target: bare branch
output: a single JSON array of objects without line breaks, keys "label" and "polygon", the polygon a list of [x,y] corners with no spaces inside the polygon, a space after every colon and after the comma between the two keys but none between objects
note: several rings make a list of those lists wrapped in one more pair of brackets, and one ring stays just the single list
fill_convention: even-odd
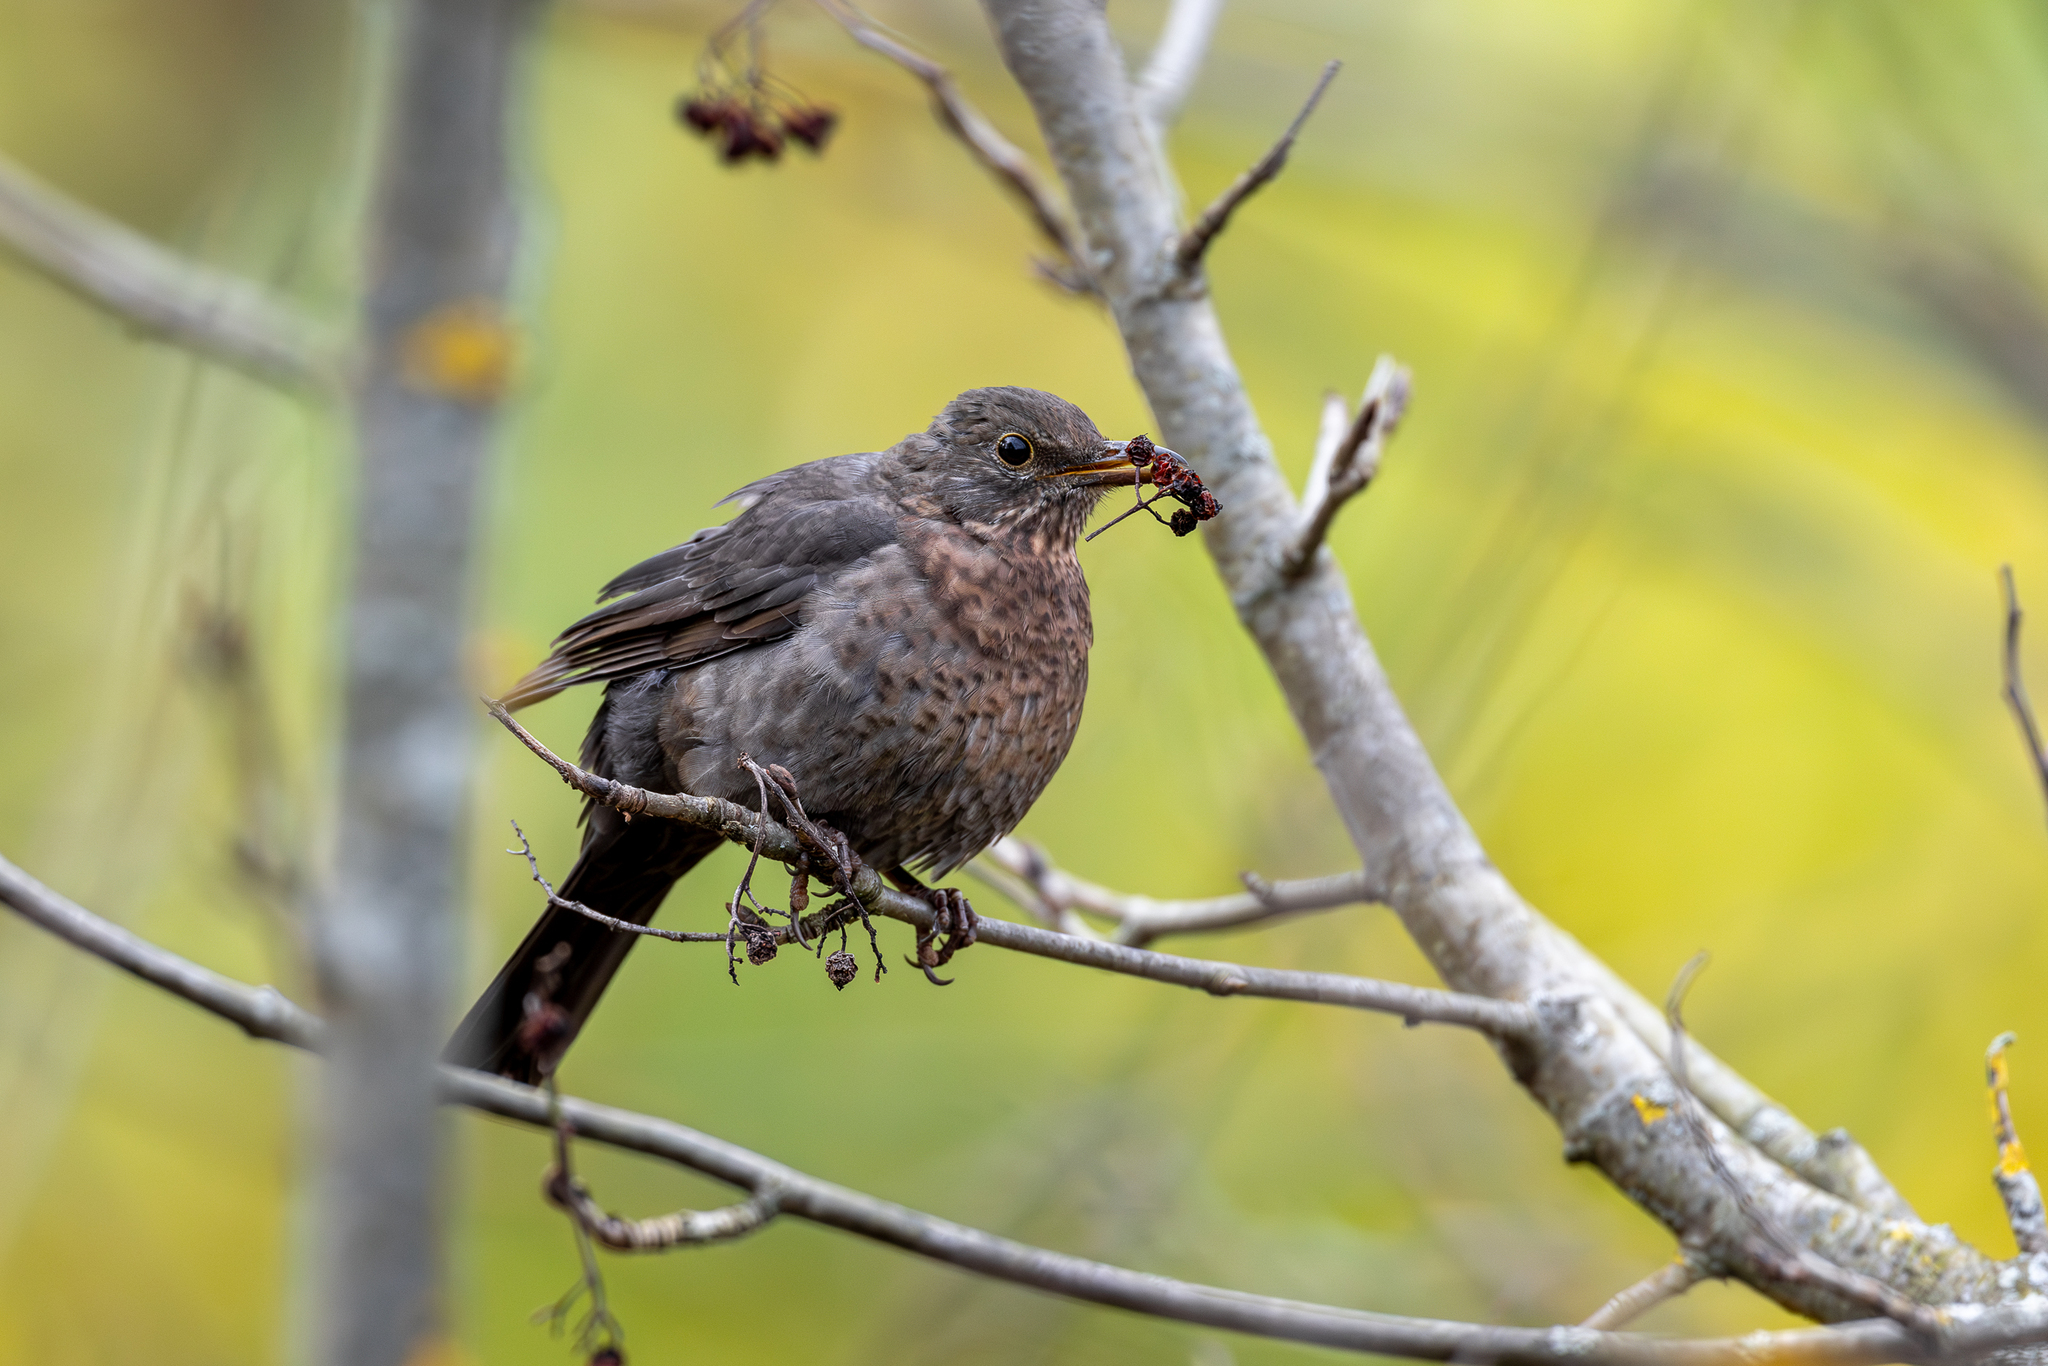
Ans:
[{"label": "bare branch", "polygon": [[1180,238],[1175,250],[1176,265],[1182,278],[1192,276],[1214,239],[1226,225],[1230,217],[1245,200],[1278,175],[1303,127],[1341,66],[1341,61],[1331,60],[1326,65],[1317,83],[1284,134],[1265,155],[1234,182],[1206,209]]},{"label": "bare branch", "polygon": [[[1005,837],[977,860],[1008,875],[1007,879],[991,882],[1013,899],[1038,912],[1057,928],[1065,928],[1067,913],[1078,910],[1107,918],[1118,925],[1112,942],[1141,947],[1164,935],[1235,929],[1286,916],[1378,900],[1363,871],[1272,884],[1252,873],[1243,874],[1247,893],[1209,899],[1161,901],[1150,897],[1114,892],[1057,868],[1041,848],[1014,837]],[[1021,881],[1026,891],[1021,896],[1015,886]]]},{"label": "bare branch", "polygon": [[1157,134],[1174,124],[1201,68],[1223,6],[1223,0],[1174,0],[1160,38],[1134,90],[1137,107]]},{"label": "bare branch", "polygon": [[2019,1252],[2025,1257],[2048,1252],[2048,1218],[2037,1177],[2032,1173],[2012,1119],[2008,1090],[2010,1077],[2005,1052],[2016,1040],[2016,1035],[2006,1031],[1993,1040],[1986,1052],[1987,1083],[1993,1107],[1994,1133],[2000,1156],[1993,1179],[2004,1203]]},{"label": "bare branch", "polygon": [[252,987],[220,975],[172,953],[82,908],[0,856],[0,900],[40,927],[95,956],[235,1024],[253,1037],[317,1051],[324,1043],[324,1023],[269,986]]},{"label": "bare branch", "polygon": [[[1739,1338],[1676,1340],[1575,1328],[1498,1327],[1346,1309],[1230,1291],[1143,1273],[1015,1242],[815,1178],[752,1151],[666,1120],[550,1093],[498,1077],[444,1065],[437,1074],[442,1101],[671,1162],[772,1201],[777,1212],[862,1236],[978,1275],[1087,1302],[1257,1336],[1414,1359],[1527,1366],[1747,1366],[1763,1359],[1792,1366],[1877,1366],[1889,1362],[1932,1363],[1973,1358],[2003,1348],[2048,1340],[2048,1296],[1991,1309],[1973,1305],[1953,1306],[1939,1342],[1931,1346],[1888,1320],[1868,1320],[1843,1327],[1756,1333]],[[52,892],[0,857],[0,899],[77,946],[261,1037],[317,1050],[326,1030],[320,1021],[268,988],[255,988],[221,976],[120,929]],[[748,1202],[715,1215],[743,1223]]]},{"label": "bare branch", "polygon": [[939,122],[966,146],[977,161],[1019,200],[1048,244],[1059,254],[1059,261],[1038,263],[1042,275],[1071,292],[1095,292],[1082,243],[1068,215],[1029,158],[1011,142],[961,93],[951,71],[881,30],[848,0],[818,0],[819,6],[844,27],[854,40],[903,67],[928,87]]},{"label": "bare branch", "polygon": [[[579,1230],[610,1250],[622,1252],[662,1251],[736,1239],[763,1227],[779,1213],[778,1188],[771,1183],[753,1192],[748,1200],[709,1211],[683,1210],[647,1219],[627,1220],[610,1213],[597,1204],[573,1170],[571,1144],[574,1127],[562,1114],[560,1099],[550,1074],[548,1094],[555,1112],[556,1164],[543,1176],[543,1197],[569,1214]],[[600,1294],[601,1278],[588,1274],[594,1294]]]},{"label": "bare branch", "polygon": [[623,920],[603,914],[584,904],[560,897],[551,883],[544,877],[528,840],[515,819],[510,822],[520,843],[520,848],[505,850],[509,854],[522,855],[529,866],[532,880],[541,887],[549,905],[584,917],[616,931],[686,943],[729,943],[729,934],[724,932],[687,932],[667,930]]},{"label": "bare branch", "polygon": [[2048,794],[2048,756],[2025,689],[2019,655],[2019,648],[2023,615],[2010,565],[2003,565],[2000,570],[2006,605],[2006,623],[2003,658],[2004,696],[2020,727],[2044,794]]},{"label": "bare branch", "polygon": [[[1405,413],[1411,390],[1409,371],[1387,355],[1377,361],[1363,393],[1358,413],[1324,459],[1322,439],[1305,489],[1300,531],[1279,562],[1284,581],[1295,582],[1307,571],[1342,505],[1369,486],[1380,465],[1385,443]],[[1324,421],[1326,432],[1334,405],[1326,401]]]},{"label": "bare branch", "polygon": [[192,261],[119,222],[69,198],[13,162],[0,157],[0,243],[47,278],[146,332],[238,369],[268,383],[327,392],[337,387],[340,368],[334,343],[322,327],[251,280]]},{"label": "bare branch", "polygon": [[[1179,288],[1175,182],[1134,103],[1118,43],[1094,0],[984,0],[1006,63],[1029,99],[1084,236],[1102,254],[1096,275],[1159,428],[1231,509],[1203,537],[1241,621],[1267,661],[1366,867],[1418,945],[1452,987],[1494,999],[1572,1002],[1514,1065],[1515,1074],[1561,1131],[1568,1159],[1594,1163],[1619,1189],[1712,1263],[1795,1311],[1832,1319],[1852,1311],[1838,1295],[1779,1278],[1677,1127],[1654,1124],[1657,1094],[1673,1094],[1659,1044],[1670,1032],[1658,1012],[1596,956],[1522,899],[1488,856],[1442,781],[1381,668],[1334,559],[1320,555],[1292,582],[1274,571],[1300,532],[1300,519],[1206,293]],[[1701,1059],[1701,1090],[1754,1147],[1730,1138],[1723,1155],[1788,1227],[1830,1255],[1911,1288],[1924,1303],[1995,1302],[2024,1292],[1998,1285],[2002,1267],[1943,1231],[1923,1225],[1846,1136],[1818,1138],[1731,1069]]]},{"label": "bare branch", "polygon": [[[1324,1003],[1395,1015],[1411,1023],[1428,1022],[1456,1025],[1507,1038],[1519,1038],[1539,1028],[1538,1012],[1529,1005],[1345,975],[1272,969],[1164,954],[981,917],[976,942],[1118,973],[1198,989],[1220,996],[1244,996]],[[597,776],[555,755],[494,700],[487,704],[492,715],[575,789],[626,814],[676,820],[760,849],[762,857],[830,879],[831,872],[790,828],[723,799],[651,792]],[[874,869],[859,864],[845,892],[868,911],[930,931],[936,918],[929,902],[891,887]]]},{"label": "bare branch", "polygon": [[1681,1295],[1707,1277],[1690,1257],[1682,1253],[1671,1261],[1619,1292],[1580,1324],[1582,1328],[1611,1331],[1624,1327],[1657,1306]]},{"label": "bare branch", "polygon": [[1881,1280],[1838,1265],[1803,1245],[1756,1200],[1742,1180],[1734,1174],[1720,1153],[1713,1127],[1691,1093],[1685,1061],[1686,1035],[1682,1017],[1683,999],[1708,958],[1701,952],[1680,970],[1668,997],[1666,1011],[1671,1034],[1670,1071],[1678,1092],[1678,1109],[1713,1174],[1752,1229],[1760,1252],[1779,1261],[1774,1272],[1783,1279],[1811,1281],[1861,1306],[1878,1311],[1929,1340],[1941,1333],[1943,1322],[1940,1313],[1905,1296]]}]

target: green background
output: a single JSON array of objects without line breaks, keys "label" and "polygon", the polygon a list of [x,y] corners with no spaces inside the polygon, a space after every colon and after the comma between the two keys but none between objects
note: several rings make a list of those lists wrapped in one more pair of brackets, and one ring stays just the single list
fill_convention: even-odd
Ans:
[{"label": "green background", "polygon": [[[2048,325],[2039,198],[2048,146],[2048,32],[2034,7],[2005,0],[1680,4],[1241,0],[1172,148],[1197,204],[1264,149],[1329,56],[1347,63],[1282,178],[1243,210],[1210,258],[1221,317],[1284,465],[1300,477],[1325,389],[1355,391],[1382,350],[1414,366],[1418,398],[1378,481],[1331,537],[1403,702],[1498,864],[1533,901],[1656,997],[1696,949],[1715,953],[1690,1010],[1701,1038],[1816,1127],[1850,1126],[1925,1216],[2007,1256],[1980,1077],[1986,1040],[2011,1027],[2021,1130],[2048,1143],[2043,804],[1998,693],[1999,563],[2048,611]],[[1399,1312],[1529,1323],[1572,1321],[1671,1254],[1670,1238],[1583,1168],[1477,1038],[1324,1008],[1212,998],[980,949],[941,993],[903,969],[839,993],[793,955],[728,985],[714,949],[642,947],[564,1069],[570,1090],[678,1119],[826,1177],[1032,1242],[1224,1286]],[[826,156],[729,171],[668,119],[718,7],[619,2],[557,9],[532,66],[520,380],[488,488],[472,667],[479,691],[504,687],[614,572],[716,518],[714,498],[790,462],[890,443],[973,384],[1051,388],[1124,437],[1149,424],[1105,315],[1032,280],[1025,223],[932,121],[919,88],[798,4],[767,19],[772,69],[846,115]],[[240,837],[320,858],[330,765],[347,441],[319,412],[145,340],[8,262],[0,266],[0,849],[60,889],[185,954],[310,1000],[289,913],[237,864]],[[268,1362],[296,1350],[297,1141],[310,1066],[3,920],[0,924],[0,1362]],[[347,316],[379,21],[321,6],[230,0],[0,0],[0,149],[74,194],[197,256],[263,277],[331,319]],[[1083,876],[1156,895],[1224,893],[1242,868],[1287,877],[1342,869],[1349,849],[1275,691],[1197,546],[1135,522],[1086,548],[1098,629],[1089,709],[1071,758],[1023,828]],[[1330,1355],[1069,1306],[790,1221],[735,1246],[606,1262],[615,1306],[639,1362],[1300,1362]],[[457,1118],[453,1360],[558,1363],[570,1350],[528,1319],[575,1278],[567,1225],[538,1199],[539,1135]],[[481,984],[536,910],[523,865],[498,853],[516,816],[558,874],[576,845],[570,794],[480,719],[469,984]],[[1384,910],[1357,908],[1179,950],[1429,982],[1428,970]],[[973,6],[936,0],[882,12],[948,62],[1004,129],[1036,146]],[[722,1196],[672,1169],[590,1150],[582,1163],[608,1206],[642,1215]],[[1644,1325],[1704,1333],[1785,1321],[1745,1289],[1703,1286]],[[728,852],[677,891],[664,923],[709,927],[737,866]],[[572,747],[594,699],[582,692],[528,714],[544,738]],[[247,633],[251,669],[224,673],[202,627],[223,619]],[[1112,19],[1141,52],[1161,8],[1118,1]]]}]

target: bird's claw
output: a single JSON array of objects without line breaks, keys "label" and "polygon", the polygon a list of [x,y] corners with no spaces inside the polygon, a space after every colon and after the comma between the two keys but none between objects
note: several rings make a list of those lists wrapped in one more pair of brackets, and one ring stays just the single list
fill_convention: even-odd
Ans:
[{"label": "bird's claw", "polygon": [[918,936],[915,963],[935,985],[950,985],[952,980],[938,977],[933,970],[948,963],[955,953],[972,945],[976,941],[978,918],[965,895],[954,888],[926,888],[921,893],[934,912],[933,924]]}]

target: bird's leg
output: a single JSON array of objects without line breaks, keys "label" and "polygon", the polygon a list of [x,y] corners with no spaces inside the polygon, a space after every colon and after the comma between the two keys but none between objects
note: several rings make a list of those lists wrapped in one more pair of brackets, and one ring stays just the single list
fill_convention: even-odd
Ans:
[{"label": "bird's leg", "polygon": [[955,953],[975,943],[978,918],[966,897],[956,888],[929,888],[902,866],[886,871],[885,876],[900,889],[923,897],[935,912],[933,926],[919,935],[915,963],[934,984],[949,985],[952,979],[939,978],[932,969],[945,965]]}]

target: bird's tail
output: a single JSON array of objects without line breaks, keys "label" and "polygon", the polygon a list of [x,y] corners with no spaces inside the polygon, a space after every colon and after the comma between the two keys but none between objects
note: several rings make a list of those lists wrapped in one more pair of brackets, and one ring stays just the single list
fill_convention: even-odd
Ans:
[{"label": "bird's tail", "polygon": [[[444,1053],[448,1061],[534,1084],[541,1080],[540,1060],[521,1038],[526,1003],[544,959],[553,981],[546,1000],[562,1010],[545,1052],[556,1055],[575,1037],[639,936],[607,927],[573,911],[550,906],[457,1028]],[[650,922],[675,881],[720,844],[718,836],[669,821],[650,819],[628,822],[610,808],[592,807],[584,848],[557,894],[615,918],[643,925]]]}]

